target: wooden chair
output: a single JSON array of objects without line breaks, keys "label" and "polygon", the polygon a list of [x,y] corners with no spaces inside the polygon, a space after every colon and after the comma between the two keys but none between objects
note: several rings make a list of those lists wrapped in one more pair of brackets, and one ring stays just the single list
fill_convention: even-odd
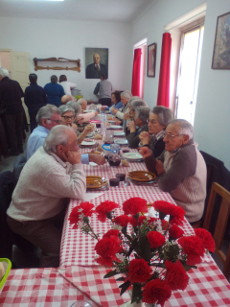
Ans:
[{"label": "wooden chair", "polygon": [[230,213],[230,191],[227,190],[219,184],[215,182],[213,182],[207,208],[206,214],[204,220],[203,227],[210,231],[210,225],[212,217],[214,206],[218,197],[220,198],[219,213],[217,218],[213,236],[216,244],[216,249],[215,253],[219,258],[223,264],[223,272],[228,280],[230,276],[230,245],[227,241],[228,245],[226,253],[221,249],[224,238],[228,225],[228,221]]}]

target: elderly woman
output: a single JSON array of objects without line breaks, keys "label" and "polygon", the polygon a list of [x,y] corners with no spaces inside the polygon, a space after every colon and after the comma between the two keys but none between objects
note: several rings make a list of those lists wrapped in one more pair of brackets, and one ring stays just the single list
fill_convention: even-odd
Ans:
[{"label": "elderly woman", "polygon": [[94,110],[90,111],[92,112],[82,113],[87,110],[87,100],[83,98],[81,98],[76,102],[80,104],[81,108],[81,112],[78,114],[77,118],[77,122],[80,124],[89,122],[89,120],[98,115],[98,112],[96,111],[92,111]]},{"label": "elderly woman", "polygon": [[147,131],[141,132],[139,136],[140,140],[140,146],[146,146],[150,148],[153,152],[153,154],[156,158],[158,156],[164,151],[165,145],[163,141],[164,133],[165,129],[169,122],[173,119],[173,115],[171,110],[168,108],[161,106],[155,106],[149,116],[148,127],[148,133]]},{"label": "elderly woman", "polygon": [[123,124],[123,128],[127,136],[130,132],[130,131],[128,128],[128,126],[129,122],[134,120],[135,116],[135,110],[139,107],[143,106],[147,106],[146,102],[139,97],[137,96],[133,96],[128,102],[128,109],[126,113],[124,115]]},{"label": "elderly woman", "polygon": [[140,139],[139,138],[139,134],[144,131],[147,131],[148,129],[148,121],[150,110],[150,108],[145,106],[139,106],[141,107],[137,107],[135,110],[134,120],[129,121],[127,128],[129,130],[129,134],[126,137],[128,141],[130,149],[131,148],[137,148],[139,144]]},{"label": "elderly woman", "polygon": [[124,116],[124,112],[125,114],[128,110],[128,103],[130,99],[132,96],[130,92],[128,91],[123,91],[123,93],[122,91],[120,95],[121,97],[121,101],[123,106],[120,109],[114,108],[111,110],[112,114],[113,114],[118,118],[121,120],[123,120]]},{"label": "elderly woman", "polygon": [[79,134],[78,128],[76,124],[74,123],[75,117],[75,112],[73,108],[68,105],[63,105],[59,107],[59,109],[61,113],[62,120],[62,124],[65,125],[72,127],[74,130],[78,135],[78,143],[81,143],[86,136],[96,128],[92,125],[90,125],[90,124],[85,127],[81,134]]}]

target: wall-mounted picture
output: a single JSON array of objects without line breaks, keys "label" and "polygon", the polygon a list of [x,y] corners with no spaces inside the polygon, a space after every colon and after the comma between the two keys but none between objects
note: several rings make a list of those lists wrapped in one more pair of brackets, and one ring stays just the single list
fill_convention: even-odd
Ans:
[{"label": "wall-mounted picture", "polygon": [[214,48],[213,55],[212,68],[215,69],[230,69],[230,12],[227,13],[217,17],[217,21],[216,32]]},{"label": "wall-mounted picture", "polygon": [[154,44],[148,45],[147,60],[147,76],[150,77],[155,77],[155,73],[156,59],[156,50],[157,46],[156,43],[152,43]]},{"label": "wall-mounted picture", "polygon": [[102,73],[106,75],[108,78],[108,48],[85,48],[85,63],[86,71],[85,71],[87,80],[88,79],[99,79],[101,74]]}]

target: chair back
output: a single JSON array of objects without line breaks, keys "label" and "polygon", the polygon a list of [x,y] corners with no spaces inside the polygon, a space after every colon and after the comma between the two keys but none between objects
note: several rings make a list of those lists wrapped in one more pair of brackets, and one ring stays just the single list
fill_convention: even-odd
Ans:
[{"label": "chair back", "polygon": [[212,185],[211,191],[208,202],[207,209],[203,225],[207,230],[210,230],[210,225],[215,204],[218,196],[220,200],[219,204],[219,213],[217,218],[213,236],[216,244],[216,254],[224,264],[223,272],[227,279],[229,278],[230,274],[230,246],[229,241],[227,247],[226,254],[223,250],[223,243],[225,234],[227,230],[230,213],[230,191],[226,190],[223,186],[215,182]]}]

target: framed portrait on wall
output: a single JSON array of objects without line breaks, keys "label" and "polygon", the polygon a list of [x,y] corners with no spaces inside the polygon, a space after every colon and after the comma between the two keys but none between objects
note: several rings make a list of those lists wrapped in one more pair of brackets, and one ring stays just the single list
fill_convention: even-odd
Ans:
[{"label": "framed portrait on wall", "polygon": [[85,68],[86,66],[85,73],[86,79],[99,79],[101,74],[105,74],[108,78],[108,48],[85,48]]},{"label": "framed portrait on wall", "polygon": [[150,77],[155,77],[155,73],[156,59],[156,50],[157,46],[156,43],[154,43],[149,45],[148,44],[147,57],[147,76]]},{"label": "framed portrait on wall", "polygon": [[218,16],[217,20],[216,31],[214,47],[212,64],[212,68],[215,69],[230,69],[230,12],[227,13],[219,16]]}]

